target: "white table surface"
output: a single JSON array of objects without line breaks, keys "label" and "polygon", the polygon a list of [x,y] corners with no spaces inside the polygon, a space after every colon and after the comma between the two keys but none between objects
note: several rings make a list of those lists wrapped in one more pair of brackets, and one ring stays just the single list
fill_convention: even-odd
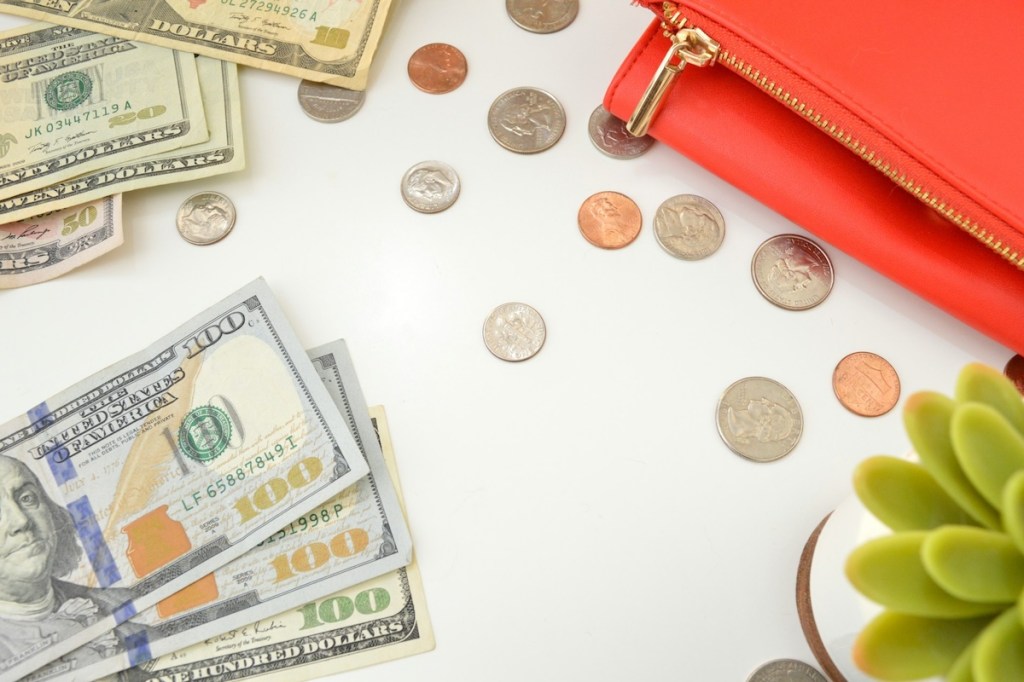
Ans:
[{"label": "white table surface", "polygon": [[[834,365],[849,352],[867,349],[887,357],[900,374],[905,396],[918,389],[950,390],[961,365],[976,359],[1001,369],[1012,353],[826,244],[837,274],[831,297],[810,312],[787,312],[766,302],[752,285],[749,259],[760,242],[777,233],[807,233],[663,145],[634,160],[609,159],[591,146],[586,124],[618,65],[650,18],[625,0],[585,0],[575,23],[559,33],[536,36],[511,23],[500,0],[396,0],[372,69],[366,104],[350,121],[327,126],[307,118],[297,104],[295,79],[247,68],[241,74],[248,165],[244,172],[125,195],[126,243],[118,250],[53,282],[3,293],[0,415],[13,415],[155,340],[195,313],[259,275],[266,278],[307,345],[347,338],[368,400],[387,408],[437,644],[429,653],[337,676],[350,681],[399,680],[742,680],[762,662],[783,656],[813,661],[798,624],[794,595],[796,564],[809,533],[849,492],[853,464],[868,455],[906,451],[899,409],[877,419],[858,418],[840,406],[830,387]],[[775,378],[798,396],[806,430],[792,454],[772,464],[755,464],[732,453],[719,438],[714,418],[717,399],[730,383],[752,374]],[[567,111],[568,127],[556,147],[536,155],[517,155],[500,148],[487,133],[486,114],[496,95],[516,86],[538,86],[557,96]],[[728,224],[725,244],[705,261],[687,262],[667,256],[654,239],[650,220],[661,201],[679,192],[704,195],[720,208]],[[547,320],[548,340],[538,356],[521,364],[494,359],[481,342],[481,323],[494,307],[506,301],[528,302]],[[646,223],[637,242],[617,252],[594,248],[579,234],[575,216],[583,199],[602,189],[624,192],[640,205]],[[238,222],[226,240],[209,247],[190,246],[175,231],[174,214],[184,198],[205,188],[225,192],[237,204]],[[407,168],[428,158],[448,162],[461,174],[462,195],[452,209],[430,216],[411,211],[400,198],[399,181]],[[469,79],[451,94],[425,95],[407,80],[406,62],[415,49],[433,41],[459,46],[469,60]],[[25,23],[4,15],[0,29]]]}]

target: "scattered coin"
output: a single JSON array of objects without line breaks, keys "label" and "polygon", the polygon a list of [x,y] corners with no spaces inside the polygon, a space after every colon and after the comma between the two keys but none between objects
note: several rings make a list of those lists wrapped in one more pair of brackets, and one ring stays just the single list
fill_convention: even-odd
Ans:
[{"label": "scattered coin", "polygon": [[755,670],[748,678],[747,682],[829,682],[825,676],[813,667],[801,661],[793,659],[778,659],[764,664]]},{"label": "scattered coin", "polygon": [[502,147],[517,153],[536,153],[550,148],[561,138],[566,125],[566,116],[561,104],[547,92],[535,88],[523,87],[509,90],[499,95],[491,105],[488,115],[488,124],[491,135]]},{"label": "scattered coin", "polygon": [[1013,356],[1007,363],[1004,369],[1004,373],[1014,384],[1019,392],[1024,394],[1024,357],[1018,354]]},{"label": "scattered coin", "polygon": [[581,206],[578,213],[578,223],[580,231],[586,240],[596,246],[607,249],[618,249],[626,246],[636,239],[641,229],[642,219],[640,209],[632,199],[620,193],[611,191],[603,191],[588,197]]},{"label": "scattered coin", "polygon": [[460,86],[465,80],[468,68],[466,59],[462,52],[453,46],[445,43],[432,43],[420,47],[410,57],[407,68],[410,80],[418,89],[431,94],[441,94],[451,92]]},{"label": "scattered coin", "polygon": [[401,185],[402,197],[409,206],[417,211],[425,213],[436,213],[449,208],[458,198],[460,191],[460,180],[454,169],[449,165],[439,161],[425,161],[415,165],[408,170],[403,177]]},{"label": "scattered coin", "polygon": [[340,122],[350,118],[362,107],[365,97],[365,92],[348,89],[308,80],[301,80],[298,90],[298,99],[301,107],[308,116],[317,121],[328,123]]},{"label": "scattered coin", "polygon": [[803,426],[803,418],[800,406],[793,394],[781,384],[773,380],[761,377],[748,377],[735,382],[726,389],[719,401],[717,408],[717,420],[719,433],[727,446],[737,454],[757,462],[769,462],[780,458],[792,451],[801,437]]},{"label": "scattered coin", "polygon": [[506,0],[506,9],[509,16],[516,25],[528,31],[538,33],[551,33],[559,31],[571,24],[578,14],[579,5],[578,0]]},{"label": "scattered coin", "polygon": [[842,405],[855,414],[867,417],[879,416],[888,412],[897,404],[900,394],[900,381],[897,373],[889,362],[876,354],[868,352],[856,352],[846,356],[837,364],[832,377],[833,390]]},{"label": "scattered coin", "polygon": [[177,228],[181,237],[192,244],[201,245],[208,245],[223,239],[233,228],[236,217],[235,207],[229,198],[218,192],[208,191],[195,194],[186,199],[178,210],[176,218]]},{"label": "scattered coin", "polygon": [[629,159],[638,157],[647,151],[655,142],[654,138],[647,135],[636,137],[627,132],[625,122],[614,116],[600,104],[592,113],[589,121],[588,130],[591,141],[598,150],[611,157],[621,159]]},{"label": "scattered coin", "polygon": [[771,303],[788,310],[805,310],[818,305],[830,294],[834,281],[834,274],[831,262],[826,253],[813,241],[794,234],[785,234],[771,237],[759,246],[752,259],[751,271],[755,285],[760,293]]},{"label": "scattered coin", "polygon": [[500,359],[513,362],[529,359],[538,353],[546,340],[546,329],[544,321],[540,314],[530,306],[522,303],[510,302],[501,305],[494,309],[485,321],[483,328],[483,337],[485,345],[491,353]]},{"label": "scattered coin", "polygon": [[662,248],[673,256],[687,260],[697,260],[705,258],[718,250],[724,240],[725,230],[725,222],[720,212],[714,204],[700,196],[685,194],[672,197],[664,201],[657,210],[654,221],[655,235]]}]

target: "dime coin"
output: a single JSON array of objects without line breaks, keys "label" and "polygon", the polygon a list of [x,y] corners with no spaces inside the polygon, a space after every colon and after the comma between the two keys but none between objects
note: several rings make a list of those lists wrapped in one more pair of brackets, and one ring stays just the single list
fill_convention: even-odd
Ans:
[{"label": "dime coin", "polygon": [[410,80],[418,89],[431,94],[441,94],[451,92],[460,86],[465,80],[468,68],[466,59],[462,52],[453,46],[445,43],[432,43],[423,46],[415,51],[409,59],[407,69]]},{"label": "dime coin", "polygon": [[588,130],[591,141],[596,148],[603,153],[613,158],[626,159],[636,158],[646,152],[655,142],[654,138],[647,135],[636,137],[627,132],[625,122],[614,116],[600,104],[592,113],[589,121]]},{"label": "dime coin", "polygon": [[687,260],[697,260],[705,258],[718,250],[724,240],[725,230],[725,222],[720,212],[714,204],[700,196],[685,194],[675,196],[666,200],[659,206],[654,219],[655,236],[664,250],[675,257]]},{"label": "dime coin", "polygon": [[818,305],[829,295],[835,279],[831,262],[826,253],[814,242],[799,235],[784,234],[771,237],[760,245],[753,256],[751,268],[753,280],[759,292],[771,303],[788,310],[805,310]]},{"label": "dime coin", "polygon": [[458,198],[460,190],[460,180],[454,169],[449,165],[439,161],[425,161],[412,166],[402,178],[401,191],[403,199],[414,210],[425,213],[436,213],[449,208]]},{"label": "dime coin", "polygon": [[548,93],[537,88],[523,87],[509,90],[502,94],[492,103],[488,115],[488,124],[491,135],[502,147],[517,153],[534,153],[543,151],[553,146],[563,134],[566,123],[565,113],[560,103]]},{"label": "dime coin", "polygon": [[757,462],[769,462],[780,458],[792,451],[801,437],[803,426],[803,416],[798,402],[791,392],[778,382],[762,377],[748,377],[735,382],[726,389],[719,401],[717,408],[717,421],[719,433],[727,446],[737,454]]},{"label": "dime coin", "polygon": [[812,666],[795,659],[778,659],[764,664],[755,670],[748,678],[747,682],[828,682],[827,678]]},{"label": "dime coin", "polygon": [[350,118],[362,107],[365,97],[365,92],[348,89],[308,80],[301,80],[298,90],[298,99],[301,107],[308,116],[317,121],[328,123],[340,122]]},{"label": "dime coin", "polygon": [[546,340],[546,329],[544,321],[540,314],[530,306],[522,303],[510,302],[501,305],[494,309],[485,321],[483,327],[483,337],[485,345],[491,353],[500,359],[513,362],[529,359],[538,353]]},{"label": "dime coin", "polygon": [[595,194],[587,198],[580,207],[578,214],[579,229],[586,240],[596,246],[607,249],[618,249],[626,246],[636,239],[641,229],[642,223],[641,212],[634,201],[621,193],[610,191],[603,191]]},{"label": "dime coin", "polygon": [[857,352],[846,356],[837,365],[832,376],[832,383],[835,394],[843,406],[857,415],[871,417],[879,416],[888,412],[897,404],[900,394],[900,381],[897,373],[890,363],[882,357],[870,352]]},{"label": "dime coin", "polygon": [[233,228],[236,217],[235,207],[229,198],[219,192],[207,191],[192,195],[180,206],[176,218],[177,228],[181,237],[192,244],[201,245],[208,245],[223,239]]},{"label": "dime coin", "polygon": [[556,32],[571,24],[577,15],[579,7],[578,0],[506,0],[506,9],[509,16],[516,25],[528,31],[539,33],[551,33]]},{"label": "dime coin", "polygon": [[1024,357],[1018,354],[1013,356],[1007,363],[1004,369],[1004,373],[1014,384],[1019,392],[1024,394]]}]

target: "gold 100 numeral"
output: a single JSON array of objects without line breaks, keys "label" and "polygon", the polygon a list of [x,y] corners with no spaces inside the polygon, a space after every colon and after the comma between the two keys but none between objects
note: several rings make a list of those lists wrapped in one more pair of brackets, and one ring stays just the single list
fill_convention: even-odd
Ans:
[{"label": "gold 100 numeral", "polygon": [[270,562],[276,571],[275,583],[295,577],[296,572],[305,573],[314,571],[322,567],[333,557],[341,559],[353,556],[365,550],[369,544],[369,536],[365,530],[357,528],[343,530],[333,537],[328,543],[314,542],[299,548],[290,555],[286,554],[279,555]]},{"label": "gold 100 numeral", "polygon": [[235,508],[240,514],[243,523],[250,521],[261,513],[273,507],[282,501],[292,489],[298,489],[310,484],[320,476],[323,470],[323,463],[315,457],[308,457],[294,464],[288,471],[284,478],[274,477],[265,482],[250,495],[244,497],[235,503]]}]

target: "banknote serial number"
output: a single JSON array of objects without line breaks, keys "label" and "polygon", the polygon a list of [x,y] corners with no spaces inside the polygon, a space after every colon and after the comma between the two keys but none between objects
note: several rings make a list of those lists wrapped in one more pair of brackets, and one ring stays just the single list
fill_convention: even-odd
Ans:
[{"label": "banknote serial number", "polygon": [[345,509],[341,503],[336,502],[332,505],[323,507],[304,516],[299,518],[261,542],[258,546],[263,546],[271,544],[293,535],[315,529],[340,518]]},{"label": "banknote serial number", "polygon": [[125,101],[123,105],[115,103],[52,120],[45,124],[31,127],[25,135],[25,139],[31,139],[41,137],[45,134],[49,134],[75,128],[89,122],[107,118],[108,128],[113,128],[139,121],[143,121],[159,117],[167,112],[167,107],[163,105],[150,106],[134,112],[131,101]]},{"label": "banknote serial number", "polygon": [[248,9],[260,12],[275,14],[286,17],[304,20],[316,21],[318,17],[318,11],[276,3],[263,0],[221,0],[221,4],[239,9]]},{"label": "banknote serial number", "polygon": [[197,508],[204,497],[214,499],[226,493],[248,477],[268,467],[277,459],[283,457],[285,453],[297,449],[298,445],[294,441],[293,436],[289,435],[273,446],[249,460],[239,465],[234,471],[227,474],[210,483],[205,490],[197,490],[182,500],[183,507],[187,512]]}]

